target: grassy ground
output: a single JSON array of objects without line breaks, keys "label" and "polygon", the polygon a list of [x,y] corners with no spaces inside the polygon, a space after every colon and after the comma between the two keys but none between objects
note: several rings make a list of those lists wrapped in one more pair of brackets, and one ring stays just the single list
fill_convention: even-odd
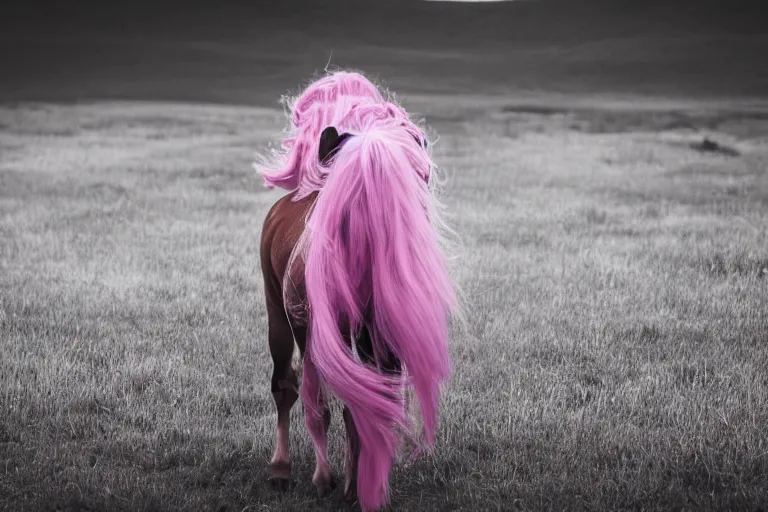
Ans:
[{"label": "grassy ground", "polygon": [[[435,155],[451,177],[445,200],[466,245],[455,277],[466,292],[470,322],[466,332],[456,330],[451,345],[455,375],[445,397],[435,456],[396,466],[392,479],[392,510],[765,510],[768,506],[768,135],[765,119],[728,113],[659,114],[658,110],[598,112],[590,109],[478,108],[471,115],[424,102],[441,135]],[[0,108],[0,508],[8,510],[345,510],[339,492],[319,503],[310,482],[314,462],[300,407],[294,409],[292,439],[295,485],[286,496],[272,491],[265,481],[276,419],[269,389],[270,366],[257,244],[263,215],[281,193],[265,190],[250,170],[251,155],[282,127],[282,114],[269,110],[160,104],[98,103],[69,106],[27,105]],[[341,471],[342,421],[333,419],[331,447],[337,471]],[[702,152],[694,146],[706,134],[733,152]]]}]

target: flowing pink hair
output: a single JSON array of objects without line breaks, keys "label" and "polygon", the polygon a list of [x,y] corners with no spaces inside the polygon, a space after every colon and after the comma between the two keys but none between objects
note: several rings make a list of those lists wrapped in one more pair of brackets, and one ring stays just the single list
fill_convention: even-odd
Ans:
[{"label": "flowing pink hair", "polygon": [[345,129],[343,118],[357,103],[364,102],[382,103],[386,101],[383,92],[361,73],[349,71],[332,72],[313,82],[297,97],[284,99],[284,103],[290,112],[290,123],[287,136],[283,138],[280,151],[273,151],[271,155],[254,164],[254,168],[264,177],[266,186],[283,188],[289,190],[297,190],[293,200],[299,200],[323,186],[328,170],[320,164],[317,157],[321,132],[328,126],[336,126],[340,131]]},{"label": "flowing pink hair", "polygon": [[[451,376],[447,342],[449,316],[458,304],[441,245],[439,212],[429,184],[433,164],[422,138],[425,134],[411,122],[405,110],[390,102],[358,102],[336,120],[351,135],[334,155],[296,251],[305,261],[305,282],[310,318],[301,391],[308,429],[314,439],[320,439],[322,424],[321,404],[327,391],[339,397],[350,410],[359,435],[358,498],[363,510],[378,509],[389,500],[388,476],[400,445],[400,434],[416,437],[405,406],[403,388],[412,388],[418,399],[422,420],[424,445],[432,446],[437,428],[440,387]],[[373,342],[375,356],[388,349],[403,365],[405,377],[382,373],[356,359],[341,332],[357,332],[366,327]]]}]

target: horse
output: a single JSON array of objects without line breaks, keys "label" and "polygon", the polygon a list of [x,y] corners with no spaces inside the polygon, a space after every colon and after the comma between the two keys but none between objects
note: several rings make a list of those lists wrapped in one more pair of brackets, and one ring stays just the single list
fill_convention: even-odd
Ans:
[{"label": "horse", "polygon": [[[331,418],[329,400],[334,396],[342,401],[346,434],[344,497],[357,500],[363,510],[377,510],[389,502],[388,476],[404,436],[428,449],[433,447],[438,418],[440,388],[451,376],[447,342],[449,319],[458,306],[442,242],[442,222],[431,179],[435,166],[429,154],[427,137],[402,107],[389,100],[361,75],[355,74],[352,81],[364,87],[349,94],[327,94],[336,75],[311,85],[292,105],[293,132],[283,144],[285,165],[264,179],[268,185],[295,189],[276,202],[265,216],[260,245],[260,255],[268,319],[268,337],[273,366],[271,389],[277,409],[276,447],[270,463],[270,479],[278,488],[287,489],[291,476],[289,445],[290,410],[300,396],[304,407],[306,425],[315,449],[316,466],[312,480],[320,497],[328,496],[336,486],[328,459],[327,433]],[[413,390],[418,400],[422,424],[421,441],[407,412],[405,390]],[[298,347],[303,364],[300,388],[293,364],[294,346]]]}]

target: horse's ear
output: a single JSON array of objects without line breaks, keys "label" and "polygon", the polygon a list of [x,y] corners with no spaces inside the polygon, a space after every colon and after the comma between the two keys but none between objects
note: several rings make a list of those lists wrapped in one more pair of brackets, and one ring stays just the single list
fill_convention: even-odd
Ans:
[{"label": "horse's ear", "polygon": [[327,164],[341,143],[351,135],[347,133],[339,135],[335,127],[330,126],[324,129],[320,137],[319,152],[319,159],[322,164]]}]

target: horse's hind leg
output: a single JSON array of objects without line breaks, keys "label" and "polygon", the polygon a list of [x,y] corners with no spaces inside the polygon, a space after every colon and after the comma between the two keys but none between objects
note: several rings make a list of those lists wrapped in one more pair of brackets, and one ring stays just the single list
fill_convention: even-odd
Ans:
[{"label": "horse's hind leg", "polygon": [[[345,404],[343,412],[346,434],[345,459],[344,469],[345,473],[345,498],[349,500],[355,500],[357,496],[357,486],[358,464],[360,453],[360,438],[350,411]],[[363,327],[355,343],[357,352],[362,362],[371,365],[375,365],[373,345],[368,329]],[[384,373],[397,374],[401,373],[401,366],[399,360],[387,350],[386,354],[380,362],[381,369]]]},{"label": "horse's hind leg", "polygon": [[271,389],[277,409],[277,444],[271,462],[271,474],[270,479],[274,486],[282,490],[287,489],[291,476],[291,466],[289,448],[290,410],[298,398],[298,384],[296,374],[292,367],[292,361],[294,346],[294,341],[291,329],[284,311],[275,305],[268,303],[269,331],[269,346],[274,365],[271,383]]},{"label": "horse's hind leg", "polygon": [[346,404],[343,409],[343,417],[345,426],[346,434],[345,459],[344,463],[345,481],[344,494],[346,499],[353,500],[356,498],[357,484],[358,461],[360,450],[360,445],[358,433],[350,412]]}]

